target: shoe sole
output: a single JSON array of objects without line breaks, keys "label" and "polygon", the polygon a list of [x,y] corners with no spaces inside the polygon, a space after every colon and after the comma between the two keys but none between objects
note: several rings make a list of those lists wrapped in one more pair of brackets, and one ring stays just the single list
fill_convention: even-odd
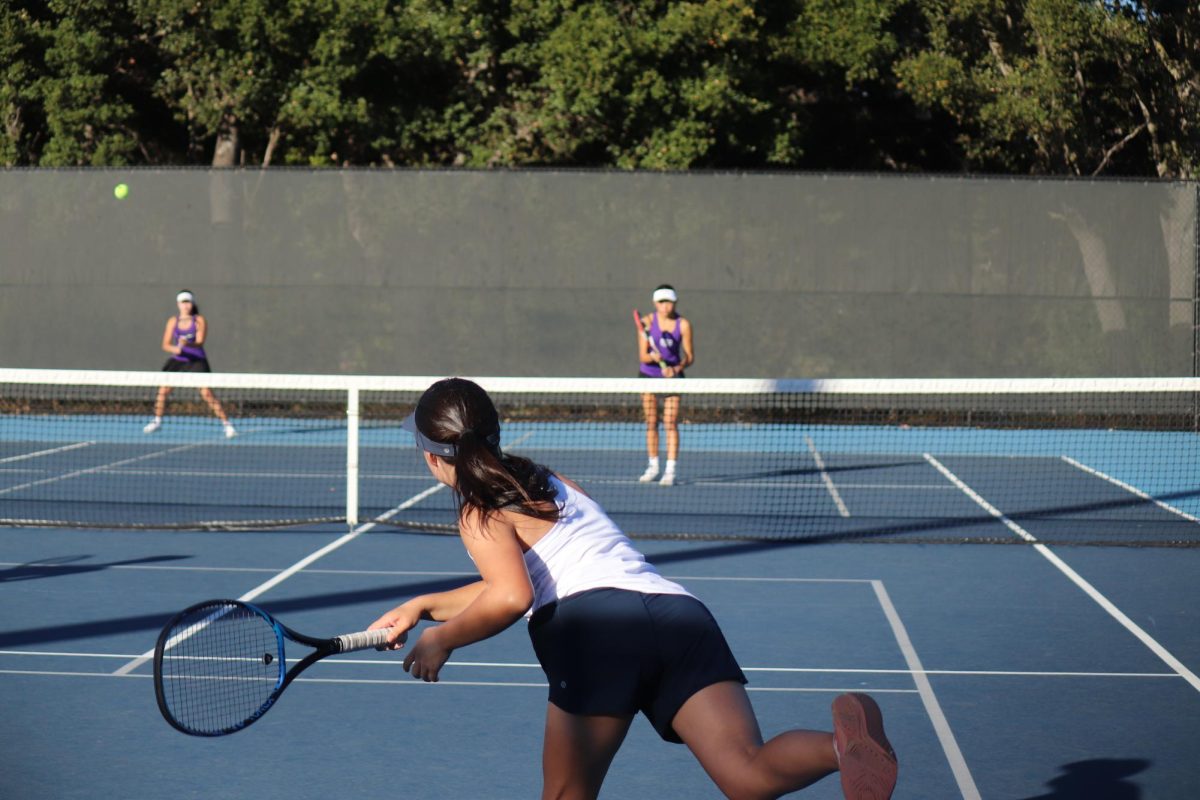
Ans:
[{"label": "shoe sole", "polygon": [[898,766],[894,752],[884,732],[881,712],[875,701],[867,695],[849,692],[835,699],[832,706],[835,740],[840,759],[840,773],[843,793],[846,800],[890,800],[897,780]]}]

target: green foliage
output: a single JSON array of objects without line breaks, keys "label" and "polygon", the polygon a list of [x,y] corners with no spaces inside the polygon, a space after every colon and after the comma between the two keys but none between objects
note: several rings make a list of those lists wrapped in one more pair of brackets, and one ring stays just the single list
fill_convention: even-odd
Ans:
[{"label": "green foliage", "polygon": [[7,165],[27,164],[30,159],[31,142],[41,121],[35,116],[39,108],[35,86],[44,47],[37,30],[35,21],[28,9],[7,5],[0,6],[0,123],[0,160]]},{"label": "green foliage", "polygon": [[5,64],[0,103],[4,116],[4,129],[0,136],[0,149],[6,164],[56,166],[122,164],[137,161],[139,148],[134,125],[135,111],[122,79],[126,75],[136,42],[120,3],[109,3],[104,0],[53,1],[46,3],[12,4],[0,11],[0,63]]},{"label": "green foliage", "polygon": [[221,163],[314,165],[606,166],[627,169],[751,168],[966,170],[1050,174],[1107,173],[1195,176],[1200,152],[1200,5],[1173,0],[490,0],[13,0],[0,7],[0,159],[6,165]]},{"label": "green foliage", "polygon": [[1136,85],[1146,70],[1146,27],[1122,5],[1110,7],[1091,0],[1026,0],[1020,3],[921,0],[921,9],[929,38],[911,47],[895,66],[899,86],[924,107],[944,110],[956,120],[960,145],[969,163],[977,170],[1041,174],[1099,174],[1121,163],[1127,172],[1137,172],[1145,162],[1145,122],[1138,110]]}]

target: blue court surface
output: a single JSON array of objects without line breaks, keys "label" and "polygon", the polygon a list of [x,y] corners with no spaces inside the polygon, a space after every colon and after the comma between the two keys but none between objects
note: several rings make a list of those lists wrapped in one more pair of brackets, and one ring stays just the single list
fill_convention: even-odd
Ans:
[{"label": "blue court surface", "polygon": [[[216,740],[187,737],[170,728],[157,711],[146,655],[168,616],[204,598],[249,596],[295,630],[321,636],[362,629],[386,609],[409,596],[470,580],[472,567],[456,538],[331,525],[244,533],[0,528],[0,696],[6,741],[0,755],[0,797],[26,800],[86,798],[292,798],[319,797],[526,798],[538,796],[545,687],[522,624],[453,655],[438,685],[415,682],[402,671],[400,654],[368,652],[331,658],[311,668],[264,718],[248,729]],[[767,736],[790,727],[830,728],[829,703],[842,690],[868,691],[878,698],[902,766],[896,798],[1128,799],[1194,798],[1200,778],[1200,549],[1020,545],[643,541],[639,545],[665,574],[686,584],[712,608],[750,678],[751,697]],[[603,797],[695,800],[720,796],[684,747],[661,742],[644,720],[638,720],[611,769]],[[835,776],[799,793],[812,799],[841,797]]]},{"label": "blue court surface", "polygon": [[[1200,543],[1200,438],[1191,430],[1139,431],[1093,428],[1008,429],[812,424],[687,424],[685,460],[678,482],[666,493],[636,481],[645,463],[644,425],[629,423],[580,424],[544,422],[506,424],[504,444],[581,482],[626,532],[639,536],[882,541],[1013,541],[1013,536],[1065,544]],[[206,527],[345,519],[347,499],[347,434],[344,421],[260,418],[239,420],[240,436],[226,441],[213,417],[172,418],[155,437],[142,435],[143,416],[31,415],[0,416],[0,519],[10,524],[82,524],[97,527]],[[453,520],[449,492],[423,497],[430,480],[410,437],[391,420],[365,427],[357,443],[359,520],[393,515],[397,521],[429,525]],[[997,526],[1000,514],[1012,524]]]}]

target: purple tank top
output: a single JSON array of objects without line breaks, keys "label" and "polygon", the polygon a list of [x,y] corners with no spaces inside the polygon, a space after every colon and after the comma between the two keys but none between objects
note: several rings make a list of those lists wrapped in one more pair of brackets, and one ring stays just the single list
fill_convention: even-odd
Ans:
[{"label": "purple tank top", "polygon": [[177,316],[172,337],[172,345],[183,345],[182,353],[172,356],[173,360],[183,362],[197,361],[206,358],[206,354],[202,346],[194,345],[198,325],[194,316],[192,317],[190,327],[186,328],[182,327]]},{"label": "purple tank top", "polygon": [[[675,331],[665,331],[660,328],[657,314],[653,314],[650,329],[650,337],[663,361],[668,365],[673,366],[678,365],[681,361],[681,339],[679,333],[681,325],[680,318],[676,319]],[[641,363],[640,368],[641,374],[651,377],[662,377],[662,371],[658,364],[654,363],[649,364]]]}]

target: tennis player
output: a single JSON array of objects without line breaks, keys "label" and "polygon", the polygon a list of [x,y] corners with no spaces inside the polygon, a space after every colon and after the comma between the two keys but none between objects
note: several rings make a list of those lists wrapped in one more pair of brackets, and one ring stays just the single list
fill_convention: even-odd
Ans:
[{"label": "tennis player", "polygon": [[[664,284],[655,289],[652,296],[656,312],[643,318],[643,328],[648,335],[639,337],[639,376],[653,378],[683,378],[685,369],[694,362],[691,325],[688,320],[678,315],[676,310],[677,294],[672,285]],[[666,486],[674,485],[679,448],[678,418],[680,402],[679,394],[663,396],[662,409],[662,423],[666,436],[667,460],[659,484]],[[646,424],[647,466],[639,481],[652,482],[659,474],[658,394],[644,393],[642,399]]]},{"label": "tennis player", "polygon": [[[176,296],[177,314],[167,320],[162,340],[162,349],[170,355],[162,369],[168,372],[193,372],[208,373],[212,371],[203,345],[207,337],[207,322],[201,314],[191,292],[183,289]],[[238,433],[229,420],[220,402],[209,388],[200,388],[200,395],[222,424],[226,438],[233,438]],[[154,419],[143,428],[145,434],[155,433],[161,428],[168,398],[173,387],[163,386],[159,388],[155,404]]]},{"label": "tennis player", "polygon": [[532,644],[550,685],[543,746],[543,798],[595,798],[637,711],[643,712],[663,739],[687,745],[719,788],[730,798],[773,798],[808,785],[840,769],[845,798],[889,799],[897,776],[896,759],[885,736],[878,706],[867,694],[843,694],[833,701],[833,733],[792,729],[764,743],[744,686],[746,680],[715,620],[703,604],[680,585],[661,576],[597,504],[576,483],[522,457],[502,452],[498,413],[485,390],[468,380],[453,378],[432,384],[402,426],[412,433],[432,475],[457,493],[460,536],[481,578],[457,589],[414,597],[379,617],[370,628],[394,627],[390,649],[402,648],[407,632],[424,619],[443,623],[425,628],[404,659],[403,668],[423,681],[435,681],[453,650],[498,634],[526,615]]}]

